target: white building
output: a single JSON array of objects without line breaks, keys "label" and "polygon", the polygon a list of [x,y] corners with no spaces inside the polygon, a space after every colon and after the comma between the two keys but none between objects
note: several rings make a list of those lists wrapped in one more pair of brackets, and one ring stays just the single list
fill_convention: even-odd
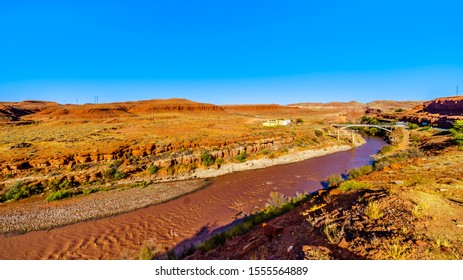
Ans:
[{"label": "white building", "polygon": [[263,126],[269,127],[286,126],[291,124],[291,120],[285,120],[281,119],[277,120],[273,119],[274,120],[269,120],[263,123]]}]

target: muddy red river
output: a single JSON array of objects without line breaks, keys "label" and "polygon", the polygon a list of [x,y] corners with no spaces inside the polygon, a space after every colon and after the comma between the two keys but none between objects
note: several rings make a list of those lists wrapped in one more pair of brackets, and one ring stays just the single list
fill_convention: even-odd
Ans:
[{"label": "muddy red river", "polygon": [[265,206],[270,192],[278,192],[288,195],[293,195],[297,192],[311,192],[321,188],[321,181],[331,174],[344,172],[349,169],[368,164],[371,160],[370,156],[376,153],[386,143],[380,139],[368,138],[366,144],[358,148],[296,163],[271,167],[264,169],[241,172],[214,178],[208,187],[174,200],[116,216],[64,226],[47,231],[36,231],[18,235],[0,236],[0,259],[114,259],[135,258],[144,244],[155,244],[158,248],[173,247],[180,248],[185,245],[203,240],[215,230],[225,227],[233,222],[237,212],[251,213]]}]

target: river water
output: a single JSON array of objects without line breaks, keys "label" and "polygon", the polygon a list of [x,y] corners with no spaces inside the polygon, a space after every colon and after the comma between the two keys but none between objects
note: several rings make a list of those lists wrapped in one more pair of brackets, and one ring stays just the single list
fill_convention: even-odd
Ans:
[{"label": "river water", "polygon": [[347,151],[310,159],[301,162],[230,174],[214,178],[208,187],[180,198],[158,205],[148,207],[124,214],[92,221],[81,222],[47,231],[37,231],[24,234],[0,238],[0,259],[113,259],[134,258],[144,244],[154,245],[160,248],[178,246],[203,240],[216,230],[232,223],[239,212],[250,213],[264,207],[271,192],[278,192],[288,195],[293,195],[297,192],[311,192],[321,188],[321,183],[327,176],[371,163],[370,156],[378,152],[386,143],[378,138],[367,138],[367,143],[357,148]]}]

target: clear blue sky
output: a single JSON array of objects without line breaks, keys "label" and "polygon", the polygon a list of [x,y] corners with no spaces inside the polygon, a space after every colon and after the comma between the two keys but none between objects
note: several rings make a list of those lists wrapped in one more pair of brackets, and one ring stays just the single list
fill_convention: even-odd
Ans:
[{"label": "clear blue sky", "polygon": [[168,0],[163,1],[115,0],[44,1],[0,0],[0,101],[17,101],[30,99],[74,103],[93,102],[96,95],[101,102],[177,97],[218,104],[261,103],[275,103],[284,104],[309,101],[321,102],[358,100],[364,102],[380,99],[413,100],[426,100],[441,96],[454,95],[456,86],[460,85],[463,93],[463,0],[420,1],[392,0],[365,1],[345,0],[322,1],[298,0],[291,1],[251,0],[192,1]]}]

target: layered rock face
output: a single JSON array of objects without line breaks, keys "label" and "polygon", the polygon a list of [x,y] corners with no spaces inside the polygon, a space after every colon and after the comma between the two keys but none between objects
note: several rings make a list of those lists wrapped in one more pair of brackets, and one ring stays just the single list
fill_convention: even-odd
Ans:
[{"label": "layered rock face", "polygon": [[463,120],[463,97],[445,97],[443,98],[438,98],[431,101],[425,102],[421,105],[417,106],[409,111],[405,112],[402,119],[410,122],[417,123],[424,126],[426,125],[435,126],[443,128],[452,128],[454,120]]},{"label": "layered rock face", "polygon": [[[290,138],[271,138],[258,140],[248,139],[245,141],[229,141],[218,143],[209,143],[210,145],[206,147],[200,147],[198,143],[171,143],[164,145],[160,145],[152,144],[140,146],[130,146],[120,147],[109,153],[101,153],[97,151],[90,153],[83,153],[79,154],[55,156],[48,159],[41,158],[12,163],[4,162],[0,164],[0,170],[4,173],[22,174],[21,172],[32,168],[36,168],[48,172],[58,168],[66,168],[70,170],[76,165],[88,164],[105,166],[106,163],[116,160],[123,162],[123,167],[131,166],[131,160],[136,158],[139,166],[143,170],[152,165],[164,170],[171,168],[179,169],[183,166],[189,169],[201,166],[201,155],[203,151],[208,151],[214,159],[230,160],[244,153],[251,155],[265,149],[271,150],[280,148],[294,140]],[[85,174],[90,176],[83,176],[73,178],[78,182],[82,183],[96,180],[102,175],[101,174]],[[142,170],[129,170],[125,169],[126,172],[133,173],[139,172]]]},{"label": "layered rock face", "polygon": [[453,115],[459,116],[463,116],[463,97],[450,97],[446,98],[440,98],[427,102],[423,102],[423,110],[428,113],[435,114],[452,116]]}]

